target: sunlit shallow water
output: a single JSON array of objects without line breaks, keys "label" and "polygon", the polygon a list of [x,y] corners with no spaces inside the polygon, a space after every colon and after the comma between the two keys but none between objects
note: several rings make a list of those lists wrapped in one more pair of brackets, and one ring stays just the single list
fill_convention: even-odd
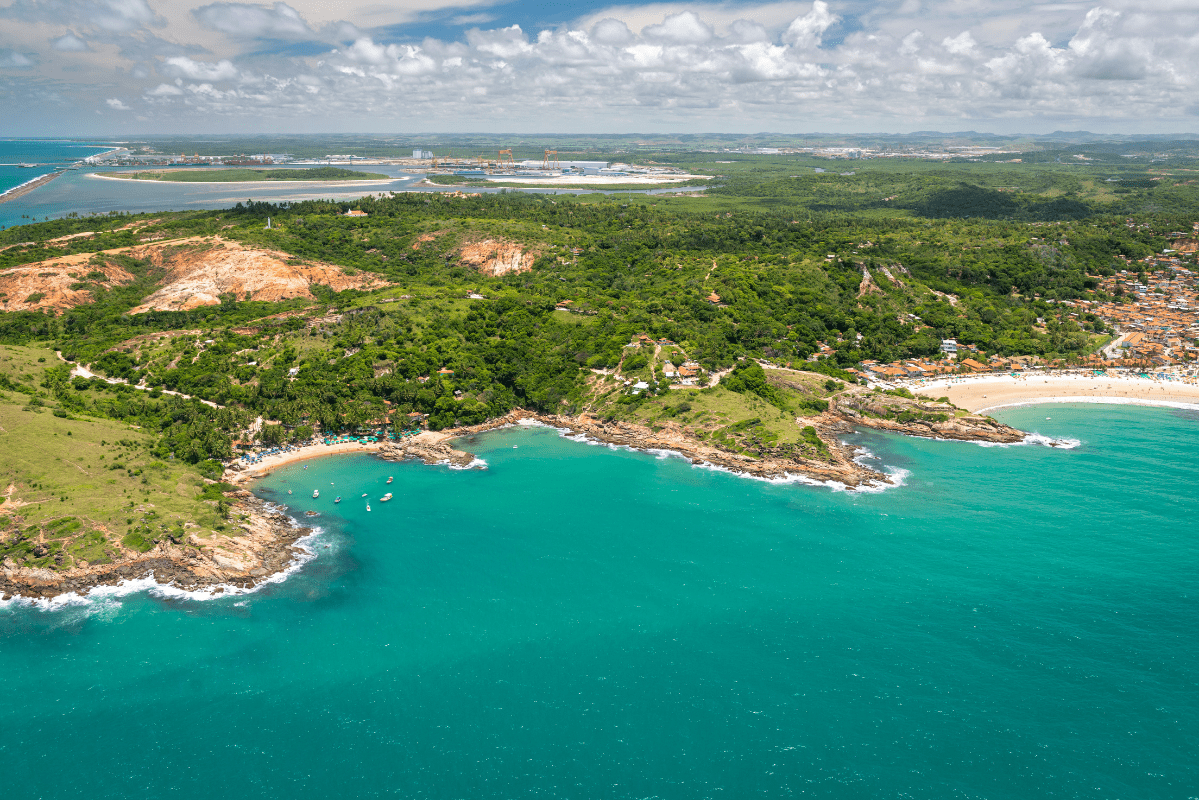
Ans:
[{"label": "sunlit shallow water", "polygon": [[550,429],[515,428],[478,436],[464,446],[487,460],[488,470],[461,471],[357,456],[331,457],[287,468],[258,483],[256,491],[295,512],[320,511],[313,559],[287,581],[238,597],[194,603],[143,592],[48,610],[10,603],[0,611],[0,708],[7,797],[94,797],[779,797],[1185,798],[1195,795],[1197,428],[1195,413],[1145,408],[1058,405],[1008,410],[997,416],[1018,427],[1081,442],[1072,451],[1030,445],[999,448],[876,435],[857,438],[886,464],[909,471],[905,486],[872,495],[767,483],[691,467],[688,462],[567,441]]}]

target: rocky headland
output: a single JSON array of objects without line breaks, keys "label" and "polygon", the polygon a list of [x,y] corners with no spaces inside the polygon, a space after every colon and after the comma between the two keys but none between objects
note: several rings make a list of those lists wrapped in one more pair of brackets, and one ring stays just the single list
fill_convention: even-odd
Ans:
[{"label": "rocky headland", "polygon": [[156,582],[191,591],[215,587],[214,593],[224,592],[225,587],[250,588],[290,566],[302,552],[296,541],[311,533],[313,529],[296,526],[289,517],[272,509],[268,504],[244,491],[228,493],[236,501],[232,508],[232,518],[247,517],[232,535],[215,535],[205,540],[192,534],[175,539],[165,536],[148,552],[126,551],[124,559],[113,563],[81,566],[61,571],[17,566],[7,561],[0,565],[0,597],[50,598],[71,593],[82,595],[99,586],[113,586],[122,582],[150,577]]}]

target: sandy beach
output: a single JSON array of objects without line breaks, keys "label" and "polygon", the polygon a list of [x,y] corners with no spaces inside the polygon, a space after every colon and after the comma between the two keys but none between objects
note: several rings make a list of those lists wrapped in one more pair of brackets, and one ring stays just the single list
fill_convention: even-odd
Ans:
[{"label": "sandy beach", "polygon": [[948,397],[955,405],[973,412],[983,412],[1008,406],[1045,402],[1079,402],[1200,407],[1200,392],[1194,379],[1167,381],[1134,377],[1098,376],[1070,374],[1035,374],[1026,375],[991,375],[945,378],[905,384],[913,392],[935,398]]},{"label": "sandy beach", "polygon": [[[288,452],[265,457],[258,463],[239,469],[232,467],[226,469],[223,479],[235,485],[248,481],[264,477],[282,466],[318,457],[339,454],[377,452],[388,442],[366,443],[349,442],[331,445],[321,443],[304,446]],[[429,431],[424,431],[408,439],[409,442],[424,445],[435,445],[443,443],[453,437],[444,433]]]}]

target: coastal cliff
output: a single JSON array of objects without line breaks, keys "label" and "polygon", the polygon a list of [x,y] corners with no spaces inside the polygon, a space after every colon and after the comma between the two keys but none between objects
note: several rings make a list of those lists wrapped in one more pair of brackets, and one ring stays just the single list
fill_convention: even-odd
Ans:
[{"label": "coastal cliff", "polygon": [[214,587],[218,594],[227,586],[249,588],[285,569],[302,553],[295,541],[311,533],[311,529],[297,526],[284,514],[271,510],[265,502],[242,490],[228,494],[237,501],[232,507],[233,515],[246,517],[233,535],[217,535],[204,539],[191,535],[173,539],[166,535],[148,552],[125,551],[123,559],[111,563],[80,566],[61,571],[17,566],[7,559],[0,566],[0,598],[9,599],[17,595],[28,598],[49,598],[73,592],[82,595],[94,587],[151,577],[159,584],[168,584],[188,591]]}]

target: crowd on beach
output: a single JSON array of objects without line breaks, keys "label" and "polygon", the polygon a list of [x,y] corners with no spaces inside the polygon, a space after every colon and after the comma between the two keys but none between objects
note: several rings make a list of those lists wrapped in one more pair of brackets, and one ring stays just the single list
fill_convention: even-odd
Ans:
[{"label": "crowd on beach", "polygon": [[419,434],[421,430],[410,430],[381,432],[363,435],[332,435],[284,445],[273,446],[265,449],[244,453],[234,461],[233,465],[244,467],[262,465],[267,459],[294,454],[304,454],[308,449],[320,446],[331,447],[349,445],[373,445],[389,441],[398,441]]}]

